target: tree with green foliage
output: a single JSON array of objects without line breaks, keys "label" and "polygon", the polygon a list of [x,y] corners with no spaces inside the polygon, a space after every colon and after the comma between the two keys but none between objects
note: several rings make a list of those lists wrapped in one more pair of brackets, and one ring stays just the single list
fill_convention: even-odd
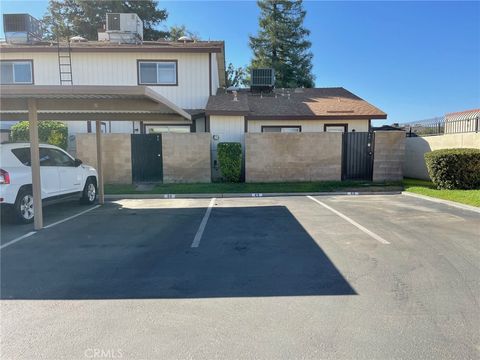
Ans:
[{"label": "tree with green foliage", "polygon": [[229,64],[226,71],[227,87],[233,86],[234,87],[241,87],[249,84],[249,80],[246,68],[242,67],[241,66],[237,68],[231,63],[229,63]]},{"label": "tree with green foliage", "polygon": [[151,0],[132,1],[124,0],[49,0],[48,10],[42,20],[50,39],[55,40],[58,38],[64,41],[70,37],[78,35],[90,40],[97,40],[97,31],[103,29],[106,21],[106,13],[136,13],[143,22],[144,28],[144,40],[153,40],[164,39],[169,33],[157,30],[156,26],[167,19],[168,15],[167,10],[157,8],[159,1]]},{"label": "tree with green foliage", "polygon": [[301,87],[314,87],[314,76],[312,72],[312,61],[313,55],[310,50],[311,42],[307,39],[310,32],[302,25],[307,12],[303,8],[302,0],[259,0],[257,3],[260,9],[259,25],[260,29],[257,36],[250,36],[249,44],[253,52],[252,68],[266,67],[275,69],[276,86],[288,88]]},{"label": "tree with green foliage", "polygon": [[[39,121],[38,126],[39,141],[42,143],[46,143],[57,146],[65,150],[67,149],[68,141],[68,128],[66,124],[58,121]],[[29,142],[29,121],[21,121],[11,127],[10,139],[14,142]]]},{"label": "tree with green foliage", "polygon": [[177,41],[180,37],[185,36],[191,39],[196,41],[200,41],[200,37],[198,34],[187,29],[185,25],[175,25],[171,27],[170,28],[166,39],[170,41]]}]

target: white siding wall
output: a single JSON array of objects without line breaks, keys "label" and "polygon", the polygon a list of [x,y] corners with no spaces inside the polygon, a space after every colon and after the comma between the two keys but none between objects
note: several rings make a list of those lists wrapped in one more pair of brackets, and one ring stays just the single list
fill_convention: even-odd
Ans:
[{"label": "white siding wall", "polygon": [[[324,132],[324,124],[335,124],[344,123],[348,124],[348,131],[367,132],[369,123],[368,120],[341,120],[335,121],[313,120],[295,120],[289,121],[283,120],[279,121],[271,120],[252,120],[248,122],[248,132],[261,132],[261,126],[279,126],[298,125],[302,127],[302,132]],[[245,125],[243,116],[212,116],[210,118],[210,132],[212,136],[218,135],[220,139],[212,141],[212,150],[216,150],[216,147],[219,142],[240,142],[244,145],[244,137]]]},{"label": "white siding wall", "polygon": [[25,52],[11,53],[2,53],[0,50],[0,59],[4,60],[13,59],[17,60],[22,59],[29,60],[33,60],[34,70],[33,68],[34,81],[35,85],[59,85],[59,75],[58,60],[57,53],[29,53]]},{"label": "white siding wall", "polygon": [[244,144],[244,116],[210,116],[210,132],[213,138],[216,134],[220,139],[212,141],[212,149],[216,151],[217,144],[220,142],[240,142]]},{"label": "white siding wall", "polygon": [[212,95],[215,95],[217,92],[218,87],[219,89],[219,74],[217,68],[217,58],[216,54],[212,54]]},{"label": "white siding wall", "polygon": [[354,130],[358,132],[366,132],[369,128],[369,124],[368,120],[338,120],[334,121],[316,120],[294,120],[290,121],[284,120],[279,121],[271,120],[252,120],[248,122],[248,132],[256,133],[261,132],[261,127],[264,126],[301,126],[302,132],[324,132],[324,124],[348,124],[348,132]]},{"label": "white siding wall", "polygon": [[[78,53],[72,52],[72,73],[74,85],[137,85],[137,59],[154,60],[178,60],[178,86],[152,86],[153,89],[180,107],[187,109],[200,109],[205,108],[209,94],[209,57],[207,53],[106,53]],[[44,53],[25,52],[21,53],[0,53],[0,59],[34,59],[34,79],[36,85],[59,85],[58,57],[56,53]],[[212,67],[212,75],[216,76],[218,84],[218,72],[216,67]],[[211,57],[216,60],[216,55]]]}]

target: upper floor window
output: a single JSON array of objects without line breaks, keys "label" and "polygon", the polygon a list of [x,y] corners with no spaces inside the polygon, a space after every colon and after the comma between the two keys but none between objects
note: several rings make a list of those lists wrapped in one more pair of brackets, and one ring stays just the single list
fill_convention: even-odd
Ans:
[{"label": "upper floor window", "polygon": [[138,81],[139,85],[178,85],[177,78],[177,60],[171,61],[138,61]]},{"label": "upper floor window", "polygon": [[33,84],[33,68],[31,60],[15,60],[13,61],[1,61],[0,63],[1,71],[0,76],[0,80],[2,85],[15,84]]}]

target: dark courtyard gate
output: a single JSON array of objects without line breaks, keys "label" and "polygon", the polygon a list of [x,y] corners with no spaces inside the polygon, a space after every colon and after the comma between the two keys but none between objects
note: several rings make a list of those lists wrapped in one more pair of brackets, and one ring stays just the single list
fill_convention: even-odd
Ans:
[{"label": "dark courtyard gate", "polygon": [[132,165],[132,176],[133,182],[158,182],[163,180],[162,148],[162,139],[161,134],[132,134],[131,137]]},{"label": "dark courtyard gate", "polygon": [[372,180],[373,171],[374,149],[374,132],[345,132],[343,135],[342,144],[343,148],[342,155],[342,180]]}]

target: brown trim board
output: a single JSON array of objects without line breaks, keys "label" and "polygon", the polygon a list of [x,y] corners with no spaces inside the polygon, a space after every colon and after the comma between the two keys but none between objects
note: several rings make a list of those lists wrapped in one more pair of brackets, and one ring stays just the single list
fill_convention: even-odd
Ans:
[{"label": "brown trim board", "polygon": [[245,111],[231,111],[215,110],[211,110],[209,111],[205,111],[206,115],[210,115],[227,116],[247,116],[249,112]]},{"label": "brown trim board", "polygon": [[[216,47],[194,48],[169,48],[147,47],[114,47],[95,46],[90,47],[72,47],[71,52],[100,53],[104,52],[109,53],[113,52],[120,53],[130,53],[134,52],[139,53],[145,52],[146,53],[220,53],[221,49]],[[32,47],[23,46],[21,47],[0,47],[0,52],[6,53],[27,52],[56,52],[58,51],[56,46],[42,47]],[[60,50],[68,50],[68,47],[61,47]]]},{"label": "brown trim board", "polygon": [[206,120],[205,127],[205,132],[210,132],[210,117],[208,114],[205,119],[206,119],[205,122]]},{"label": "brown trim board", "polygon": [[[302,115],[247,115],[247,120],[359,120],[382,119],[386,119],[388,115],[337,115],[333,116],[327,115],[306,115],[308,116]],[[223,112],[223,115],[229,115],[229,112]]]},{"label": "brown trim board", "polygon": [[209,53],[208,59],[209,61],[209,65],[208,69],[209,75],[209,96],[213,95],[212,94],[212,53]]}]

